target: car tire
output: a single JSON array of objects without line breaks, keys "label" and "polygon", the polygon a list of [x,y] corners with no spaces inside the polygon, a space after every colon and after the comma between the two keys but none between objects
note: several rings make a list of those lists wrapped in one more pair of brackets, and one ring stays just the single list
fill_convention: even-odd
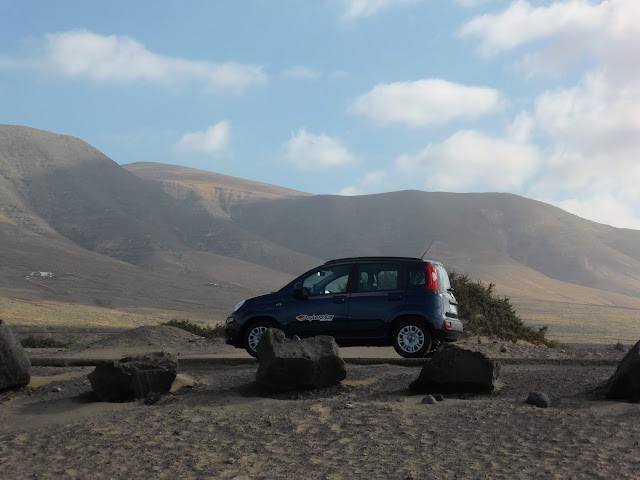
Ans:
[{"label": "car tire", "polygon": [[430,350],[425,354],[425,358],[431,358],[438,350],[442,344],[441,340],[440,342],[432,342],[432,346]]},{"label": "car tire", "polygon": [[423,358],[430,350],[432,345],[432,341],[430,332],[424,321],[417,319],[409,319],[400,321],[393,330],[393,344],[394,348],[399,355],[405,358]]},{"label": "car tire", "polygon": [[262,335],[269,328],[274,328],[274,324],[267,320],[258,320],[249,324],[245,330],[243,343],[246,350],[251,356],[256,357],[257,353],[256,349]]}]

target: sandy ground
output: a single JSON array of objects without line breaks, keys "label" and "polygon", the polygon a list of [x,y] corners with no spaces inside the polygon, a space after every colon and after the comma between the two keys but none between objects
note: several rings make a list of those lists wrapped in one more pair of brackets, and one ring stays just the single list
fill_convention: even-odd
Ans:
[{"label": "sandy ground", "polygon": [[[42,478],[167,478],[329,479],[516,478],[640,478],[640,405],[603,400],[598,388],[611,375],[624,352],[614,351],[611,345],[572,346],[552,350],[521,345],[468,342],[466,346],[503,359],[499,388],[489,395],[450,395],[436,405],[421,404],[423,395],[411,395],[407,385],[419,375],[420,366],[347,364],[347,379],[333,388],[275,395],[258,391],[254,383],[257,363],[229,366],[215,364],[180,368],[179,388],[152,406],[140,401],[112,404],[91,401],[91,390],[86,378],[92,367],[72,368],[34,367],[31,387],[0,393],[0,479]],[[226,348],[220,342],[204,343],[187,338],[165,346],[201,355],[201,349],[218,350]],[[545,391],[552,399],[552,407],[542,410],[523,403],[531,390]],[[104,343],[85,350],[104,348]]]}]

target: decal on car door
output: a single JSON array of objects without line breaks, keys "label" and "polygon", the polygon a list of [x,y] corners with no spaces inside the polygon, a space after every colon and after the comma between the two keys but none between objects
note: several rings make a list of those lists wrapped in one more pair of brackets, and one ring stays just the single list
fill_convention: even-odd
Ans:
[{"label": "decal on car door", "polygon": [[312,321],[329,322],[333,320],[334,316],[334,315],[327,314],[311,315],[302,314],[295,317],[297,321]]}]

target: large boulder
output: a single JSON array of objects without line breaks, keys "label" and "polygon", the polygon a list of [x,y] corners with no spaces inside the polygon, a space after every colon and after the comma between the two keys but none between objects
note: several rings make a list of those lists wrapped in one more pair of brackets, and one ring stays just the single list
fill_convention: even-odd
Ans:
[{"label": "large boulder", "polygon": [[629,400],[637,403],[640,399],[640,340],[625,356],[619,364],[615,372],[608,381],[605,390],[607,398],[621,400]]},{"label": "large boulder", "polygon": [[411,383],[409,388],[416,393],[431,393],[435,392],[446,393],[477,392],[487,392],[493,390],[499,374],[500,367],[499,363],[488,358],[482,353],[465,349],[452,345],[446,344],[437,351],[421,371],[418,379]]},{"label": "large boulder", "polygon": [[303,388],[317,388],[335,385],[346,378],[346,367],[335,341],[331,336],[319,336],[301,340],[297,337],[292,340],[286,339],[284,333],[278,329],[268,329],[263,335],[257,347],[257,357],[259,364],[256,376],[256,381],[259,386],[273,391],[282,392]]},{"label": "large boulder", "polygon": [[121,401],[145,398],[149,392],[164,394],[169,392],[177,374],[178,363],[174,356],[164,351],[134,356],[125,357],[119,360],[114,360],[97,366],[95,370],[87,375],[98,401]]},{"label": "large boulder", "polygon": [[0,320],[0,390],[13,387],[19,387],[26,386],[30,381],[30,372],[31,364],[22,346],[13,335],[10,329],[3,320]]}]

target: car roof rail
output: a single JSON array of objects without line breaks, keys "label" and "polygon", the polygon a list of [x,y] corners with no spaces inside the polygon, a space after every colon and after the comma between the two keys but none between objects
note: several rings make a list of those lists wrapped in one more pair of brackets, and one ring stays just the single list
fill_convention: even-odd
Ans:
[{"label": "car roof rail", "polygon": [[342,262],[374,261],[412,261],[427,262],[431,263],[432,261],[414,257],[390,256],[364,256],[362,257],[349,257],[330,260],[324,263],[326,264]]}]

